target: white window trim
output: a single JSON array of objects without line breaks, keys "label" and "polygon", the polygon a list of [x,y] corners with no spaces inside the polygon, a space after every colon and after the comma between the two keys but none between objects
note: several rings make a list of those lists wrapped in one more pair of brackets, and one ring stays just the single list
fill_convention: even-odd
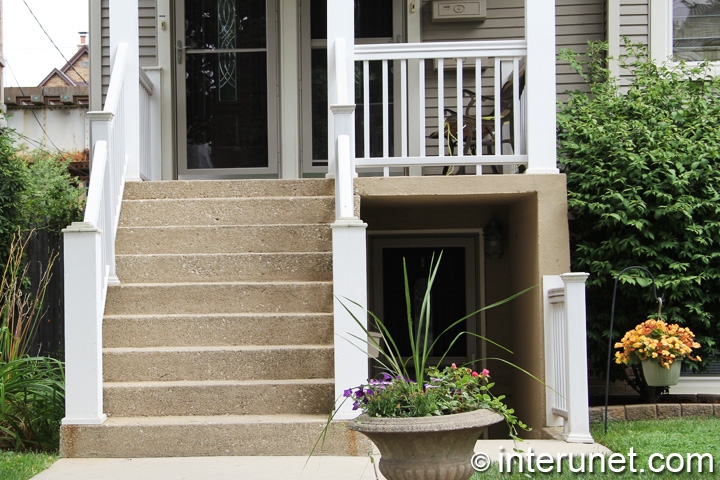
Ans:
[{"label": "white window trim", "polygon": [[[662,62],[668,60],[672,55],[673,50],[672,45],[673,41],[672,36],[673,29],[672,8],[672,0],[649,0],[649,52],[652,59],[658,62]],[[711,62],[711,67],[715,75],[720,75],[720,62]],[[698,62],[686,62],[690,64],[700,63]]]}]

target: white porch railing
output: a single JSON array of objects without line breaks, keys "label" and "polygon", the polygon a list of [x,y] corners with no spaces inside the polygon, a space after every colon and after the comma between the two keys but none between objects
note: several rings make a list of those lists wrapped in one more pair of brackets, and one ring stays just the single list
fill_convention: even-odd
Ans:
[{"label": "white porch railing", "polygon": [[585,283],[588,273],[570,273],[559,276],[545,276],[543,283],[545,303],[545,349],[546,361],[545,380],[548,387],[546,391],[546,422],[548,426],[564,426],[564,434],[566,441],[576,443],[593,443],[589,428],[589,414],[587,372],[586,325],[585,298]]},{"label": "white porch railing", "polygon": [[[142,69],[139,70],[140,96],[140,132],[150,132],[151,126],[151,112],[150,107],[154,89],[152,81]],[[153,140],[150,135],[140,135],[140,152],[139,167],[140,177],[144,180],[150,180],[152,177],[152,146]],[[159,143],[159,138],[155,138],[155,143]]]},{"label": "white porch railing", "polygon": [[138,127],[128,124],[125,114],[128,102],[133,100],[125,93],[129,82],[139,81],[126,75],[128,49],[126,44],[120,44],[117,49],[104,109],[99,112],[88,112],[93,142],[90,182],[84,220],[73,224],[64,230],[65,284],[66,415],[62,424],[98,424],[104,422],[102,387],[102,319],[108,285],[119,283],[115,269],[115,241],[128,161],[126,149],[126,129]]},{"label": "white porch railing", "polygon": [[[389,167],[466,165],[481,165],[527,166],[528,158],[525,149],[524,89],[527,48],[525,40],[497,40],[499,41],[400,43],[370,45],[356,45],[354,50],[356,65],[362,69],[362,93],[356,101],[362,105],[362,147],[362,155],[354,160],[357,169],[384,167],[385,176],[389,175]],[[381,84],[382,98],[371,98],[371,84],[375,80]],[[431,105],[435,100],[429,96],[433,86],[426,85],[426,79],[436,80],[437,104]],[[418,118],[408,118],[410,104],[417,106]],[[417,146],[418,154],[411,154],[409,145]],[[381,76],[371,79],[371,68]],[[395,128],[394,138],[390,137],[391,127]],[[395,92],[391,107],[390,92]],[[477,175],[482,174],[482,168],[477,167]],[[397,118],[391,118],[391,108]],[[371,104],[380,106],[374,108],[371,113]],[[394,78],[390,78],[391,66]]]},{"label": "white porch railing", "polygon": [[161,180],[162,176],[161,169],[161,138],[162,134],[161,129],[161,98],[162,94],[161,89],[161,69],[156,67],[140,68],[139,72],[140,116],[139,140],[140,144],[139,172],[141,180]]}]

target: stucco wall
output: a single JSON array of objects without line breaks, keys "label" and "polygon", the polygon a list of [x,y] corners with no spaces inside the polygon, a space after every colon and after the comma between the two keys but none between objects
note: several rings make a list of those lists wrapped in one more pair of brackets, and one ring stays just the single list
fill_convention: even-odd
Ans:
[{"label": "stucco wall", "polygon": [[[541,284],[542,276],[565,273],[570,270],[565,175],[485,175],[479,176],[444,177],[359,178],[355,181],[361,201],[360,214],[363,221],[367,222],[369,235],[376,231],[413,231],[419,235],[461,229],[481,229],[494,217],[503,226],[506,240],[504,256],[499,259],[479,259],[479,267],[484,268],[484,285],[485,303],[490,304],[528,287]],[[486,312],[487,336],[515,352],[512,356],[489,345],[487,357],[501,357],[518,365],[542,379],[544,375],[543,308],[542,292],[539,287],[508,304]],[[505,394],[522,419],[535,428],[528,436],[536,437],[545,421],[545,389],[541,384],[510,366],[491,360],[488,364],[498,394]],[[504,437],[506,433],[502,425],[490,430],[493,436]]]},{"label": "stucco wall", "polygon": [[[8,106],[8,125],[26,137],[45,145],[47,149],[53,150],[57,149],[65,151],[81,151],[87,148],[86,128],[85,115],[87,107],[29,107],[19,108]],[[30,149],[34,149],[38,147],[36,142],[30,142],[25,138],[19,138],[18,143]]]}]

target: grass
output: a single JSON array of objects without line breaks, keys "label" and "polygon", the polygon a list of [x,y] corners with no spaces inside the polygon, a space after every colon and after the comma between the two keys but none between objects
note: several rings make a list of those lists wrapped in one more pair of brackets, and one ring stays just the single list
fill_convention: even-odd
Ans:
[{"label": "grass", "polygon": [[[595,462],[595,473],[570,473],[567,462],[562,465],[562,473],[527,473],[527,469],[522,473],[500,473],[496,463],[487,472],[475,474],[470,480],[519,479],[536,478],[567,479],[611,477],[621,479],[653,478],[657,479],[666,478],[680,479],[716,478],[720,471],[720,445],[717,441],[720,436],[720,417],[700,418],[686,418],[645,421],[611,422],[608,427],[607,435],[603,433],[603,425],[593,425],[591,429],[594,439],[625,458],[625,473],[613,473],[606,468],[606,473],[598,473],[600,463]],[[697,465],[687,472],[687,464],[681,472],[673,473],[666,470],[660,473],[652,473],[647,463],[652,454],[661,454],[666,457],[672,454],[680,454],[684,459],[691,453],[709,453],[714,459],[714,473],[709,472],[709,464],[706,460],[703,466],[703,473],[698,473]],[[634,463],[637,473],[630,473],[628,455],[631,447],[636,455]],[[674,469],[679,467],[679,459],[673,457],[669,466]],[[656,457],[653,464],[657,468],[665,465],[664,461]],[[575,459],[574,465],[579,466],[579,460]],[[646,470],[641,474],[640,469]]]},{"label": "grass", "polygon": [[26,453],[0,452],[0,479],[5,480],[27,480],[31,478],[47,468],[59,458],[57,455],[44,453]]}]

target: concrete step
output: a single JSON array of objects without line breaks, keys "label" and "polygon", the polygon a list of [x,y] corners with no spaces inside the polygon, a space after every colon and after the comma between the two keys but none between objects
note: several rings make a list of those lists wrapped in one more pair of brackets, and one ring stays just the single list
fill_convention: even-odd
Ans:
[{"label": "concrete step", "polygon": [[[282,456],[293,455],[308,456],[326,426],[328,415],[291,415],[249,416],[219,415],[215,416],[174,417],[111,417],[102,425],[61,426],[60,457],[127,458],[201,456],[252,456],[263,455]],[[372,451],[372,444],[359,433],[348,430],[342,422],[331,422],[322,450],[318,444],[315,455],[366,455]],[[280,479],[284,472],[278,472]]]},{"label": "concrete step", "polygon": [[125,184],[124,199],[128,200],[151,199],[223,198],[253,197],[310,196],[334,196],[334,181],[323,179],[279,180],[271,180],[254,179],[250,180],[172,181],[142,182],[129,182]]},{"label": "concrete step", "polygon": [[220,283],[136,284],[125,284],[109,287],[105,310],[105,315],[201,314],[212,313],[222,314],[245,313],[331,313],[332,307],[332,282],[226,282]]},{"label": "concrete step", "polygon": [[117,255],[116,260],[117,273],[122,282],[139,283],[176,283],[244,281],[259,282],[264,280],[277,281],[332,281],[332,253],[321,253],[226,254]]},{"label": "concrete step", "polygon": [[224,380],[236,381],[255,380],[280,380],[334,378],[333,346],[329,345],[306,345],[298,346],[247,346],[127,348],[103,348],[103,376],[105,382],[189,381]]},{"label": "concrete step", "polygon": [[307,224],[323,223],[328,224],[334,222],[334,197],[277,197],[259,198],[251,197],[247,198],[171,199],[149,200],[124,200],[120,217],[120,226],[199,226],[244,225]]},{"label": "concrete step", "polygon": [[128,347],[133,348],[156,347],[183,347],[269,345],[333,345],[333,317],[331,313],[283,314],[249,314],[225,314],[151,315],[105,316],[103,323],[103,345],[107,348]]},{"label": "concrete step", "polygon": [[116,246],[116,254],[163,254],[258,253],[281,252],[330,252],[332,235],[330,226],[323,224],[312,224],[308,225],[280,225],[173,227],[118,227]]},{"label": "concrete step", "polygon": [[150,416],[225,415],[328,414],[333,410],[334,384],[333,379],[315,379],[311,380],[235,381],[180,381],[104,383],[104,411],[110,416]]}]

